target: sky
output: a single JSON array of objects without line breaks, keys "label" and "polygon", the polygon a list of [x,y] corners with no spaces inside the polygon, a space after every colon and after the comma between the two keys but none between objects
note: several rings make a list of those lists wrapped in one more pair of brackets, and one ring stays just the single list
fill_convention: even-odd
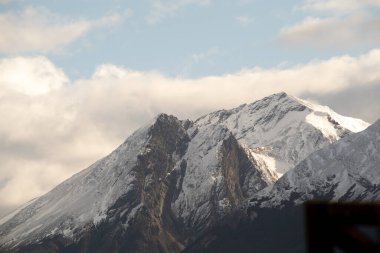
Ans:
[{"label": "sky", "polygon": [[213,110],[231,108],[244,103],[250,103],[267,95],[281,91],[328,106],[342,115],[360,118],[372,123],[380,117],[380,0],[284,0],[280,1],[246,0],[145,0],[141,1],[101,0],[35,0],[0,0],[0,216],[27,201],[47,192],[56,185],[109,153],[136,129],[146,124],[157,114],[163,112],[183,118],[194,119]]}]

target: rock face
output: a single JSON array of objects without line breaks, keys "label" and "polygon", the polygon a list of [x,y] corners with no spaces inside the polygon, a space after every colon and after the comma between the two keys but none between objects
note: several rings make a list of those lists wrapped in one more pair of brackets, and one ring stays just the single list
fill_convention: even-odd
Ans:
[{"label": "rock face", "polygon": [[[258,206],[280,207],[283,200],[289,201],[290,191],[309,192],[309,183],[326,195],[327,187],[322,183],[338,171],[333,171],[318,179],[319,171],[312,170],[318,165],[321,171],[326,164],[315,162],[333,158],[340,152],[349,152],[345,148],[349,144],[338,144],[337,152],[317,151],[346,136],[364,129],[369,125],[360,120],[340,116],[326,107],[312,104],[280,92],[249,105],[243,105],[235,109],[218,111],[204,116],[194,122],[187,120],[181,121],[173,116],[161,114],[149,125],[138,130],[111,154],[59,185],[48,193],[32,201],[0,220],[0,252],[156,252],[171,253],[194,249],[202,250],[202,240],[213,237],[212,231],[221,227],[237,227],[246,217],[246,209],[250,200]],[[378,183],[365,176],[359,176],[344,185],[334,186],[340,197],[360,197],[364,191],[373,193],[372,198],[378,198]],[[378,140],[367,151],[367,159],[363,160],[362,154],[356,155],[362,163],[353,163],[353,167],[372,162],[372,153],[378,151]],[[353,174],[343,172],[331,181],[336,182]],[[378,176],[377,165],[373,165],[371,177]],[[300,183],[306,177],[313,178],[307,183]],[[363,137],[363,145],[371,140]],[[299,163],[294,171],[290,170]],[[287,173],[279,180],[283,173]]]}]

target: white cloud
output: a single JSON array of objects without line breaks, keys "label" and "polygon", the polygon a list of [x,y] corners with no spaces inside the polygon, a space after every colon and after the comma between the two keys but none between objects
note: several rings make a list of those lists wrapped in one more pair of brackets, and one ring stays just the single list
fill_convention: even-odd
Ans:
[{"label": "white cloud", "polygon": [[201,6],[209,4],[210,0],[151,0],[151,3],[150,12],[147,18],[147,22],[150,24],[155,24],[168,17],[174,16],[179,10],[189,5],[199,5]]},{"label": "white cloud", "polygon": [[[263,69],[258,68],[243,70],[237,73],[221,76],[212,76],[196,79],[170,78],[156,72],[140,72],[113,65],[100,65],[91,78],[68,82],[63,72],[45,58],[15,58],[5,59],[0,62],[0,80],[12,80],[12,75],[28,75],[32,81],[21,88],[16,85],[11,85],[0,82],[0,165],[0,210],[16,205],[45,192],[64,179],[105,155],[119,144],[134,130],[152,119],[156,114],[163,112],[174,114],[181,118],[194,118],[216,109],[229,108],[245,103],[249,103],[275,92],[284,91],[294,95],[320,99],[327,96],[332,100],[334,96],[355,88],[380,87],[380,50],[373,50],[359,57],[342,56],[323,61],[315,61],[302,65],[283,68]],[[56,81],[57,86],[42,85],[44,91],[37,96],[29,92],[34,87],[40,88],[40,83],[49,84]],[[17,73],[9,71],[20,62],[34,66],[20,68]],[[370,116],[366,115],[367,119],[373,120],[380,116],[378,111],[372,110]],[[353,101],[345,99],[338,102],[342,105],[350,105]],[[380,100],[375,103],[371,108],[380,108]],[[361,107],[366,108],[366,101],[360,101]],[[45,70],[42,76],[39,68]]]},{"label": "white cloud", "polygon": [[254,21],[254,17],[248,16],[238,16],[237,18],[236,16],[236,21],[241,24],[243,25],[247,25],[253,23]]},{"label": "white cloud", "polygon": [[115,25],[120,22],[121,16],[117,14],[104,17],[97,20],[89,20],[85,19],[75,20],[69,20],[51,12],[44,8],[28,7],[18,12],[4,12],[0,14],[0,28],[1,32],[0,41],[0,52],[5,53],[36,52],[56,52],[61,50],[91,30],[96,28]]},{"label": "white cloud", "polygon": [[380,41],[380,30],[377,28],[380,27],[380,17],[375,17],[364,15],[351,16],[340,18],[335,17],[329,18],[308,17],[300,23],[282,30],[280,36],[281,41],[289,45],[294,45],[306,47],[325,48],[332,48],[337,49],[348,48],[360,45],[377,45]]},{"label": "white cloud", "polygon": [[331,11],[346,12],[357,11],[364,8],[371,6],[380,6],[380,1],[378,0],[308,0],[299,8],[301,9],[311,11]]},{"label": "white cloud", "polygon": [[[319,0],[309,0],[297,9],[305,11],[310,11],[315,14],[306,18],[302,21],[292,26],[283,28],[280,33],[280,40],[287,45],[293,46],[312,47],[320,49],[332,48],[335,49],[342,49],[352,48],[358,46],[377,46],[380,41],[380,18],[368,9],[373,8],[380,7],[380,0],[327,0],[323,1]],[[324,16],[318,16],[322,11]]]},{"label": "white cloud", "polygon": [[3,87],[7,87],[9,89],[13,89],[28,95],[36,95],[45,94],[68,83],[68,79],[62,70],[58,69],[45,57],[26,58],[20,57],[5,59],[0,60],[0,82]]},{"label": "white cloud", "polygon": [[208,50],[207,51],[195,54],[194,53],[191,57],[194,62],[195,63],[199,63],[199,62],[210,58],[220,53],[220,51],[217,47],[213,47]]}]

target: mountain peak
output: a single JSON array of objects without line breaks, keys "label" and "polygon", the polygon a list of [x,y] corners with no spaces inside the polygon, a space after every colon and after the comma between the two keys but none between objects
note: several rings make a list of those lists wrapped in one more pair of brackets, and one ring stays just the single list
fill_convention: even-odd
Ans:
[{"label": "mountain peak", "polygon": [[[367,127],[368,123],[360,120],[342,116],[336,113],[326,106],[317,105],[292,96],[284,92],[280,92],[266,97],[250,104],[242,105],[233,109],[217,111],[204,116],[195,121],[195,124],[201,127],[213,125],[222,125],[228,128],[241,143],[249,148],[254,156],[265,164],[273,169],[280,176],[299,162],[312,152],[329,144],[353,132],[361,131]],[[287,149],[283,148],[285,145]]]},{"label": "mountain peak", "polygon": [[301,101],[302,100],[298,98],[287,93],[282,91],[282,92],[275,93],[267,96],[261,99],[254,102],[253,103],[261,101],[265,101],[269,100],[274,102],[278,102],[280,103],[286,101],[291,101],[300,103]]},{"label": "mountain peak", "polygon": [[156,128],[166,128],[172,126],[177,127],[181,127],[181,121],[176,117],[172,115],[164,114],[166,113],[160,113],[155,117],[153,122],[151,125],[151,131]]},{"label": "mountain peak", "polygon": [[170,115],[165,113],[159,113],[155,118],[156,121],[168,120],[170,119],[177,118],[173,115]]},{"label": "mountain peak", "polygon": [[288,93],[282,91],[282,92],[275,93],[271,95],[264,97],[263,100],[268,99],[278,99],[287,98],[291,98],[291,96],[287,94]]}]

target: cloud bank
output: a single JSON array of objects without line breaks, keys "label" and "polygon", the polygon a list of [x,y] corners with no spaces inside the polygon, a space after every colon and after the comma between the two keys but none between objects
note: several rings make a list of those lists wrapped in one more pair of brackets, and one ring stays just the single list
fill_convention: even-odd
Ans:
[{"label": "cloud bank", "polygon": [[368,8],[366,7],[380,6],[380,1],[378,0],[308,0],[300,7],[299,8],[301,9],[311,11],[318,11],[322,12],[326,11],[335,12],[348,12],[357,11],[361,9]]},{"label": "cloud bank", "polygon": [[66,47],[90,31],[97,28],[112,26],[120,22],[122,18],[119,14],[110,15],[94,20],[83,19],[75,20],[71,20],[51,12],[45,8],[39,8],[31,6],[17,12],[12,11],[0,13],[0,29],[1,33],[0,40],[0,53],[4,53],[8,54],[12,53],[29,52],[57,52],[61,51]]},{"label": "cloud bank", "polygon": [[[56,66],[46,57],[19,57],[0,60],[0,156],[0,212],[16,206],[34,197],[41,195],[66,178],[84,168],[111,151],[136,129],[150,121],[156,114],[163,112],[174,114],[181,118],[196,118],[215,109],[230,108],[245,103],[249,103],[275,92],[285,91],[293,95],[320,101],[331,102],[341,109],[340,113],[352,116],[362,117],[366,120],[373,121],[380,116],[378,110],[371,110],[380,107],[379,100],[370,94],[380,89],[380,50],[372,50],[366,54],[356,57],[345,55],[322,61],[313,61],[307,64],[283,68],[262,69],[258,68],[243,70],[237,73],[220,76],[212,76],[196,79],[173,78],[167,77],[157,72],[140,72],[109,64],[99,66],[90,78],[78,80],[70,80],[63,71]],[[359,96],[350,96],[360,89],[364,93]],[[351,105],[359,105],[361,110],[352,110]]]},{"label": "cloud bank", "polygon": [[312,14],[300,22],[291,26],[282,29],[279,36],[281,42],[288,46],[305,47],[311,47],[319,49],[347,49],[359,46],[376,46],[380,41],[380,17],[372,10],[380,8],[380,0],[310,0],[295,9],[308,12]]}]

